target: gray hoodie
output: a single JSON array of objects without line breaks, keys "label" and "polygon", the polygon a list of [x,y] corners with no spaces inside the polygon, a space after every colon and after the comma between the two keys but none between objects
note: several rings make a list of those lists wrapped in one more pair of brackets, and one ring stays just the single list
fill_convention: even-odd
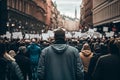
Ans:
[{"label": "gray hoodie", "polygon": [[38,72],[40,80],[42,79],[45,80],[83,80],[83,75],[84,77],[83,70],[84,72],[83,66],[81,60],[79,56],[79,53],[77,49],[68,45],[64,44],[54,44],[46,48],[42,51],[38,66]]}]

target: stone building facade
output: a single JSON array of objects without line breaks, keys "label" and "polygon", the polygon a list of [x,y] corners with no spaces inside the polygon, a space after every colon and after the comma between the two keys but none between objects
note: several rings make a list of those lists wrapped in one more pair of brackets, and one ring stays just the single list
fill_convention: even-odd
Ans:
[{"label": "stone building facade", "polygon": [[81,14],[80,23],[82,27],[83,31],[87,31],[88,29],[93,27],[93,15],[92,11],[93,5],[93,0],[82,0],[82,3],[80,7],[81,11],[81,12],[80,16]]},{"label": "stone building facade", "polygon": [[109,29],[106,31],[110,32],[108,31],[120,32],[120,25],[119,27],[120,23],[120,0],[93,0],[93,21],[94,27],[95,27],[99,30],[97,31],[104,32],[104,27],[106,27]]},{"label": "stone building facade", "polygon": [[51,23],[49,27],[50,30],[56,29],[58,25],[59,20],[58,22],[58,20],[59,12],[57,8],[57,4],[55,2],[51,2],[51,16],[50,17]]},{"label": "stone building facade", "polygon": [[45,28],[47,24],[46,19],[47,19],[46,16],[48,14],[47,11],[47,1],[45,0],[7,0],[7,4],[8,16],[7,26],[9,31],[12,32],[21,31],[24,33],[22,34],[28,33],[37,34],[35,33],[40,34],[41,32],[41,30]]}]

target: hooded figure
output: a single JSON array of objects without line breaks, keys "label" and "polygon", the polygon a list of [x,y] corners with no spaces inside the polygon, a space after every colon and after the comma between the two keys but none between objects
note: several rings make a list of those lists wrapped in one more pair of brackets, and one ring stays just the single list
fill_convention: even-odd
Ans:
[{"label": "hooded figure", "polygon": [[93,53],[91,51],[89,44],[85,43],[83,46],[83,47],[80,53],[80,59],[81,57],[83,64],[85,73],[86,72],[88,72],[88,68],[91,57],[92,59]]},{"label": "hooded figure", "polygon": [[38,66],[38,71],[39,79],[42,80],[83,80],[84,72],[83,66],[80,58],[78,53],[79,53],[77,49],[66,44],[65,39],[65,31],[62,29],[60,28],[56,30],[54,34],[55,41],[54,44],[53,44],[48,47],[44,49],[43,50],[41,54]]},{"label": "hooded figure", "polygon": [[30,60],[31,64],[32,78],[32,80],[37,80],[38,79],[37,70],[38,65],[39,57],[41,53],[41,49],[37,43],[37,40],[33,38],[32,41],[32,42],[27,48],[27,54]]}]

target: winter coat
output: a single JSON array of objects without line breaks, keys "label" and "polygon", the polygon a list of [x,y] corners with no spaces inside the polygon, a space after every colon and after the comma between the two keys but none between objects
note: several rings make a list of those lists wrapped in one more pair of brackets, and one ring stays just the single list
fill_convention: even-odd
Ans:
[{"label": "winter coat", "polygon": [[11,57],[6,53],[5,56],[0,58],[0,80],[23,80],[23,76],[19,67],[15,61],[16,60]]},{"label": "winter coat", "polygon": [[93,73],[93,80],[120,80],[120,57],[117,55],[113,55],[110,54],[102,56],[98,59],[94,72]]},{"label": "winter coat", "polygon": [[31,73],[32,75],[31,70],[31,64],[29,58],[24,55],[24,53],[18,53],[15,57],[16,61],[20,68],[23,74],[24,78],[24,80],[28,80],[27,79],[28,76],[29,80],[31,80]]},{"label": "winter coat", "polygon": [[32,64],[32,65],[36,65],[37,66],[38,65],[39,57],[41,53],[41,49],[37,44],[33,43],[31,44],[27,47],[27,51],[28,57],[29,57]]},{"label": "winter coat", "polygon": [[80,53],[80,59],[81,57],[83,64],[85,73],[86,72],[88,72],[89,62],[90,64],[90,59],[92,58],[93,54],[90,50],[82,50]]},{"label": "winter coat", "polygon": [[7,61],[4,57],[0,57],[0,80],[5,80],[6,75],[6,71]]},{"label": "winter coat", "polygon": [[39,79],[42,80],[83,80],[84,76],[84,70],[80,57],[79,58],[79,53],[77,49],[73,47],[69,46],[65,44],[54,44],[46,48],[42,51],[38,66],[38,71]]},{"label": "winter coat", "polygon": [[93,80],[92,77],[93,72],[95,68],[96,63],[98,59],[101,55],[101,54],[96,55],[94,54],[90,61],[88,69],[88,74],[87,72],[88,75],[87,80]]}]

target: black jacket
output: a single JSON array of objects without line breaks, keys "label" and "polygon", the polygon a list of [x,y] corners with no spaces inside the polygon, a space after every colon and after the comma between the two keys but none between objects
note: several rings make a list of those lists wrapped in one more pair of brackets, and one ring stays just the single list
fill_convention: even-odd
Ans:
[{"label": "black jacket", "polygon": [[23,74],[24,78],[24,80],[28,80],[26,79],[28,75],[29,79],[30,80],[31,80],[31,74],[32,76],[31,69],[31,64],[29,58],[27,57],[22,53],[18,53],[15,57],[16,61],[20,68]]},{"label": "black jacket", "polygon": [[101,56],[98,61],[94,72],[93,75],[93,80],[120,80],[120,57],[117,55],[113,55],[109,54],[107,55]]},{"label": "black jacket", "polygon": [[2,57],[4,58],[0,58],[0,80],[23,80],[23,76],[19,67],[15,61],[11,61],[6,59],[7,58]]},{"label": "black jacket", "polygon": [[94,53],[94,55],[91,59],[89,64],[87,76],[87,78],[86,76],[87,80],[93,80],[92,77],[93,72],[95,68],[95,66],[99,57],[101,56],[101,54],[95,55]]},{"label": "black jacket", "polygon": [[5,58],[1,57],[0,58],[0,80],[5,80],[6,75],[6,71],[7,61]]}]

